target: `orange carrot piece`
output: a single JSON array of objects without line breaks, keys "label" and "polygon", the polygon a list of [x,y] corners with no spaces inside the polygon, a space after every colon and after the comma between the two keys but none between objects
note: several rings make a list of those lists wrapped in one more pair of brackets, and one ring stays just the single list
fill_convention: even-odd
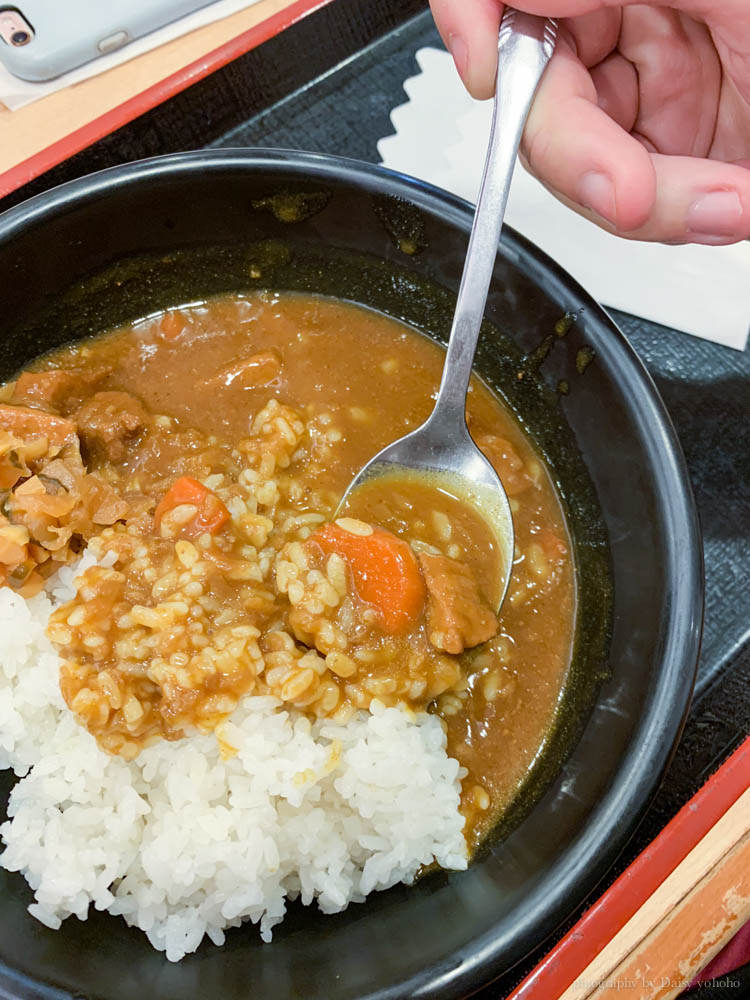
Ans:
[{"label": "orange carrot piece", "polygon": [[228,510],[221,500],[210,490],[192,477],[181,477],[173,485],[158,504],[155,513],[155,527],[158,532],[163,515],[183,504],[190,504],[197,507],[198,513],[182,530],[182,534],[193,537],[207,532],[214,535],[226,524],[230,517]]},{"label": "orange carrot piece", "polygon": [[365,536],[353,534],[333,523],[322,526],[309,537],[326,553],[338,553],[350,567],[355,588],[360,599],[377,610],[382,626],[386,632],[393,634],[405,631],[419,616],[423,609],[425,600],[425,587],[416,557],[407,543],[388,531],[376,527],[370,535]]},{"label": "orange carrot piece", "polygon": [[160,327],[162,336],[165,340],[170,341],[175,339],[182,333],[186,326],[186,320],[183,314],[180,310],[172,310],[164,314],[161,320]]}]

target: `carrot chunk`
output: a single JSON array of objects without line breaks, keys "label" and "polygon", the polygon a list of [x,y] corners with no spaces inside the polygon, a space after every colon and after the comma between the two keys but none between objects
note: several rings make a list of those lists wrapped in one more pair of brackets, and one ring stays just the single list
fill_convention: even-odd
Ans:
[{"label": "carrot chunk", "polygon": [[421,615],[425,600],[425,587],[416,558],[409,545],[390,532],[376,527],[367,535],[351,533],[334,522],[321,527],[310,536],[310,541],[314,542],[326,553],[338,553],[349,565],[357,594],[361,600],[377,610],[382,628],[391,635],[404,631]]},{"label": "carrot chunk", "polygon": [[181,528],[181,534],[188,537],[196,537],[205,532],[216,534],[227,522],[230,516],[226,507],[220,499],[209,489],[192,477],[181,477],[171,487],[157,506],[155,512],[155,529],[159,531],[163,517],[170,511],[181,505],[188,504],[197,507],[197,513],[194,518]]},{"label": "carrot chunk", "polygon": [[179,310],[172,310],[163,314],[160,324],[161,334],[164,340],[169,341],[176,340],[187,326],[187,320],[183,313]]}]

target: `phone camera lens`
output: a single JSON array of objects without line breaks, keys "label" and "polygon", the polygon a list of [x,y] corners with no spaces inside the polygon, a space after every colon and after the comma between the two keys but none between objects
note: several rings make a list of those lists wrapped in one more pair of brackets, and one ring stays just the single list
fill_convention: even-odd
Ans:
[{"label": "phone camera lens", "polygon": [[23,46],[29,43],[31,39],[30,33],[24,30],[17,30],[11,36],[11,42],[13,45],[18,47]]}]

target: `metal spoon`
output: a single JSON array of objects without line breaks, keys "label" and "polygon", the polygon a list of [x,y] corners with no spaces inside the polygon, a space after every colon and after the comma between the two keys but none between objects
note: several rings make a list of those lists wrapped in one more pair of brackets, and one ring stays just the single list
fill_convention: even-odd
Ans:
[{"label": "metal spoon", "polygon": [[466,396],[513,172],[526,118],[539,82],[554,49],[557,22],[506,8],[500,27],[498,39],[498,63],[492,125],[486,160],[437,399],[431,416],[422,426],[386,447],[367,463],[351,482],[339,506],[339,511],[346,507],[356,489],[378,476],[400,473],[427,475],[435,485],[476,505],[498,540],[504,575],[497,588],[497,608],[503,603],[509,583],[514,550],[513,523],[508,499],[498,475],[471,438],[465,419]]}]

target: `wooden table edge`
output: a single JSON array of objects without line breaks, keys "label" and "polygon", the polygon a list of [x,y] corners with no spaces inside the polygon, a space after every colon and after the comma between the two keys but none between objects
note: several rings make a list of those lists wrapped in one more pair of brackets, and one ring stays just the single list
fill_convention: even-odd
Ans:
[{"label": "wooden table edge", "polygon": [[[557,1000],[584,972],[594,959],[750,786],[750,737],[748,737],[685,805],[670,822],[515,989],[506,1000]],[[679,966],[680,956],[675,956],[675,969]],[[705,966],[712,956],[707,954]]]}]

